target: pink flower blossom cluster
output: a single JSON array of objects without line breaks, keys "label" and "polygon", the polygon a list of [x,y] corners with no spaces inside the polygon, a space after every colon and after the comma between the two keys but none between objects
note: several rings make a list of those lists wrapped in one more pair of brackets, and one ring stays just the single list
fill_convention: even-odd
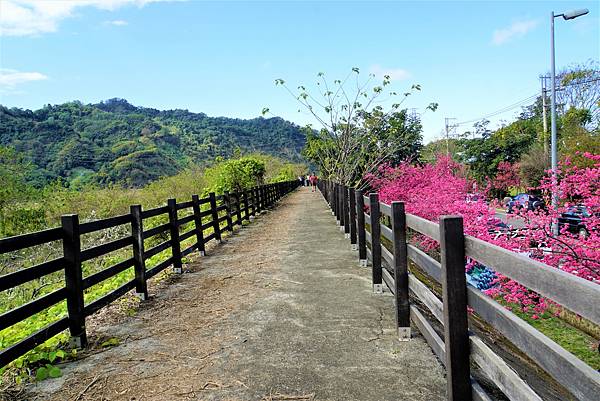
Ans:
[{"label": "pink flower blossom cluster", "polygon": [[[504,232],[496,226],[500,223],[493,208],[487,203],[482,195],[477,199],[470,195],[478,192],[477,185],[466,177],[463,166],[444,156],[439,157],[435,164],[413,165],[407,162],[394,167],[383,165],[377,172],[366,177],[371,187],[379,192],[382,202],[403,201],[407,212],[435,222],[443,215],[459,215],[463,217],[465,233],[510,250],[526,254],[554,267],[596,283],[600,283],[600,177],[600,155],[585,153],[585,157],[596,162],[593,167],[579,168],[568,161],[561,164],[556,188],[559,194],[559,206],[558,210],[516,211],[512,219],[520,219],[525,226],[516,232]],[[485,291],[489,296],[502,297],[507,302],[519,305],[524,312],[532,312],[537,317],[547,308],[549,301],[512,280],[498,274],[495,288]],[[561,214],[569,210],[574,205],[584,205],[591,215],[584,220],[588,236],[567,232],[567,226],[562,227],[560,236],[553,236],[551,228]],[[499,173],[501,182],[489,184],[482,192],[486,193],[489,188],[503,188],[516,183],[512,166],[503,166]],[[553,187],[550,172],[539,187],[549,206]],[[439,246],[435,241],[419,236],[415,236],[416,243],[426,251],[434,250]],[[471,261],[466,261],[466,271],[473,267]]]},{"label": "pink flower blossom cluster", "polygon": [[498,164],[498,170],[495,179],[489,181],[491,187],[501,190],[505,191],[509,191],[510,188],[521,187],[521,182],[519,174],[519,168],[517,163],[512,164],[506,161],[503,161]]}]

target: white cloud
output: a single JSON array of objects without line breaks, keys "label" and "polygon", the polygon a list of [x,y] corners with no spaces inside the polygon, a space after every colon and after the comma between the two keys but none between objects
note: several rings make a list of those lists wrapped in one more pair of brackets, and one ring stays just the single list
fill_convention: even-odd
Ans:
[{"label": "white cloud", "polygon": [[493,34],[492,43],[495,45],[501,45],[510,41],[514,39],[522,37],[532,30],[536,28],[539,23],[539,20],[527,20],[523,21],[515,21],[509,26],[505,28],[495,30]]},{"label": "white cloud", "polygon": [[397,69],[391,68],[383,68],[379,65],[373,65],[369,68],[370,73],[374,74],[376,78],[383,79],[387,75],[391,81],[395,81],[404,80],[410,77],[411,75],[409,72],[403,69],[395,68]]},{"label": "white cloud", "polygon": [[86,7],[92,7],[103,10],[112,11],[124,6],[130,5],[140,7],[150,3],[164,1],[180,1],[178,0],[0,0],[0,36],[30,36],[57,31],[60,22],[66,18],[73,17],[76,9]]},{"label": "white cloud", "polygon": [[110,25],[117,26],[124,26],[128,25],[128,22],[124,20],[113,20],[111,21],[106,21],[105,23]]},{"label": "white cloud", "polygon": [[48,78],[47,76],[38,72],[23,72],[15,70],[9,69],[0,69],[0,89],[13,89],[18,85],[24,83],[32,81],[36,81],[45,80]]}]

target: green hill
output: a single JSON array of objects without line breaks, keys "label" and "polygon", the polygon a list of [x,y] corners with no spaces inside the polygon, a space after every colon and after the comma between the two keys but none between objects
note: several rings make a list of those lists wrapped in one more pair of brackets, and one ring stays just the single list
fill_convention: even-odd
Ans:
[{"label": "green hill", "polygon": [[280,118],[258,118],[247,120],[218,117],[209,117],[203,113],[193,113],[186,110],[159,110],[132,105],[123,99],[111,99],[97,104],[83,104],[77,101],[58,105],[49,105],[34,111],[0,106],[0,145],[9,146],[21,153],[33,166],[27,180],[38,187],[57,179],[63,179],[74,185],[93,183],[104,185],[116,183],[132,187],[139,187],[162,176],[172,175],[191,165],[207,165],[218,156],[229,157],[240,151],[244,153],[255,151],[274,155],[295,162],[303,160],[299,154],[305,143],[305,136],[300,127]]}]

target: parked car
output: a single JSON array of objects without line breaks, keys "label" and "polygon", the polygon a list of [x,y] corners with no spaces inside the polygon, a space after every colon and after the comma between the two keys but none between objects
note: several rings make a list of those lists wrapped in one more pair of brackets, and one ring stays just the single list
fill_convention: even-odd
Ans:
[{"label": "parked car", "polygon": [[513,197],[507,204],[507,213],[513,213],[523,209],[530,211],[541,209],[545,209],[546,206],[544,201],[541,197],[534,195],[522,193]]},{"label": "parked car", "polygon": [[465,202],[467,203],[471,203],[478,202],[484,200],[485,200],[485,198],[482,194],[474,193],[468,193],[465,198]]},{"label": "parked car", "polygon": [[502,236],[506,236],[512,238],[516,238],[522,235],[519,229],[514,227],[511,225],[504,222],[499,219],[491,219],[487,221],[488,233],[492,234],[494,237],[496,239]]},{"label": "parked car", "polygon": [[[569,208],[566,212],[562,213],[558,220],[559,230],[561,233],[566,225],[568,232],[578,234],[582,237],[587,238],[589,235],[589,229],[586,224],[586,220],[592,217],[592,213],[583,205],[577,205]],[[600,211],[596,211],[593,216],[600,218]]]}]

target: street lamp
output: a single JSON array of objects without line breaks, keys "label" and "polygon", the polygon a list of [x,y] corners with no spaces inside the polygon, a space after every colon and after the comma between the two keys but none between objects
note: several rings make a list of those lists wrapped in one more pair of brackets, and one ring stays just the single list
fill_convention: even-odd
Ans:
[{"label": "street lamp", "polygon": [[[551,160],[552,182],[552,208],[556,211],[558,207],[557,175],[557,164],[558,160],[557,151],[556,111],[555,64],[554,24],[554,18],[562,16],[564,20],[570,20],[589,13],[588,9],[579,9],[560,14],[555,14],[551,11]],[[558,223],[553,223],[553,231],[556,236],[558,233]]]}]

